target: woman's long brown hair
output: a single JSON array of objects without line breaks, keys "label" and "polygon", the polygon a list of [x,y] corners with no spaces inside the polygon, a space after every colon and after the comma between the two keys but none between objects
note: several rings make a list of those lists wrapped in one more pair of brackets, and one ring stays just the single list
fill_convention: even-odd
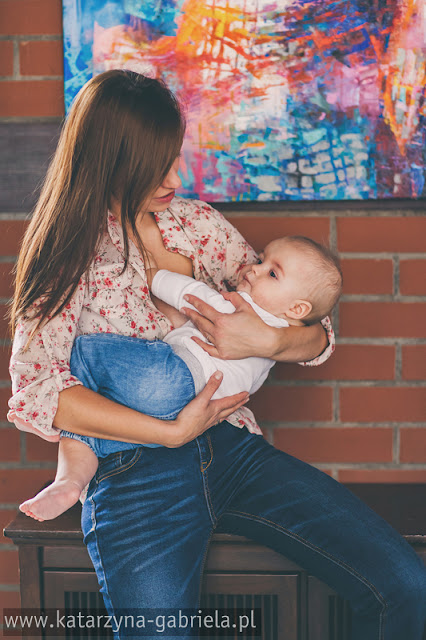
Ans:
[{"label": "woman's long brown hair", "polygon": [[108,210],[114,197],[120,202],[125,254],[125,269],[128,263],[129,242],[126,228],[129,224],[143,253],[143,247],[136,229],[136,219],[148,202],[153,193],[162,183],[179,153],[183,138],[185,125],[178,103],[173,95],[162,82],[128,70],[112,70],[101,74],[90,80],[77,95],[63,128],[57,148],[48,170],[39,199],[23,240],[16,268],[15,292],[10,311],[12,336],[19,318],[36,318],[30,339],[47,320],[59,314],[72,297],[84,272],[89,268],[107,224]]}]

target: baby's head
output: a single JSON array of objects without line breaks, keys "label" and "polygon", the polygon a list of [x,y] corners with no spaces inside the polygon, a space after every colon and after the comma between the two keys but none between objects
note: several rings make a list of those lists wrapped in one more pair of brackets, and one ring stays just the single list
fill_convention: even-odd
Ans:
[{"label": "baby's head", "polygon": [[342,275],[338,258],[326,247],[306,237],[300,236],[288,236],[270,242],[260,254],[258,264],[244,266],[239,275],[237,291],[248,293],[256,304],[276,316],[288,320],[290,324],[313,324],[328,315],[337,302],[342,289]]}]

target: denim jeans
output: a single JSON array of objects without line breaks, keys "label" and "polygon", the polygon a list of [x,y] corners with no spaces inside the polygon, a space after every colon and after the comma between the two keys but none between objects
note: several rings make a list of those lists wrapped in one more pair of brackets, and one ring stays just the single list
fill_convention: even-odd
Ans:
[{"label": "denim jeans", "polygon": [[[274,447],[260,436],[223,422],[182,447],[176,448],[138,446],[113,453],[100,459],[98,469],[90,484],[82,512],[82,528],[85,543],[94,566],[108,615],[120,616],[131,610],[136,615],[155,610],[155,615],[166,615],[184,608],[198,612],[202,575],[209,542],[215,529],[246,536],[281,553],[327,584],[350,603],[352,610],[352,640],[421,640],[426,617],[426,569],[417,555],[398,533],[346,488],[328,475]],[[129,360],[123,362],[122,377],[109,385],[120,387],[121,402],[130,406],[134,400],[136,385],[142,383]],[[158,638],[159,633],[122,627],[113,634],[116,640],[139,637]],[[174,638],[192,638],[191,633],[184,629],[172,633]],[[155,371],[146,370],[144,376],[151,389],[150,376],[157,380]],[[109,335],[103,336],[107,352]],[[163,383],[163,392],[168,393],[167,384]]]},{"label": "denim jeans", "polygon": [[[87,387],[119,403],[156,418],[167,420],[174,419],[184,406],[194,398],[195,394],[194,380],[188,367],[182,359],[176,355],[170,345],[158,340],[153,341],[128,337],[116,334],[90,334],[77,337],[73,346],[70,363],[72,373]],[[63,430],[61,436],[78,440],[88,445],[100,459],[112,453],[137,448],[142,445],[79,435]],[[160,444],[145,444],[149,447],[160,447]]]},{"label": "denim jeans", "polygon": [[[352,610],[352,640],[421,640],[426,616],[426,570],[418,556],[398,533],[346,488],[323,472],[275,448],[260,436],[223,422],[180,448],[139,448],[103,458],[89,488],[82,512],[84,540],[96,571],[108,615],[122,615],[134,607],[142,615],[147,608],[167,616],[171,610],[190,608],[197,611],[204,563],[211,535],[219,524],[221,531],[247,536],[283,554],[329,585],[350,602]],[[159,633],[141,637],[131,628],[116,632],[115,638],[158,637]],[[183,630],[179,638],[194,637]]]}]

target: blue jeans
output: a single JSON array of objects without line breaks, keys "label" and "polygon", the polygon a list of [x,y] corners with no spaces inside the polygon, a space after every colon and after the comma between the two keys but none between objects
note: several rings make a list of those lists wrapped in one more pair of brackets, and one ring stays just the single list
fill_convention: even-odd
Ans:
[{"label": "blue jeans", "polygon": [[[203,568],[210,537],[219,524],[221,531],[247,536],[283,554],[335,589],[352,606],[352,640],[421,640],[426,614],[426,570],[418,556],[398,533],[341,484],[319,470],[275,448],[261,437],[223,422],[180,448],[140,448],[113,454],[100,460],[99,468],[90,484],[82,512],[84,540],[96,571],[108,615],[125,615],[126,610],[136,608],[141,616],[148,607],[165,616],[181,608],[198,609]],[[138,637],[135,630],[122,630],[113,636],[117,639]],[[183,631],[179,638],[193,637]],[[158,638],[159,633],[141,637]]]},{"label": "blue jeans", "polygon": [[[426,569],[417,555],[399,534],[346,488],[323,472],[275,448],[262,437],[223,422],[180,448],[136,446],[133,450],[122,450],[100,459],[98,469],[90,484],[82,512],[82,528],[85,543],[93,563],[108,614],[119,616],[130,610],[138,616],[153,608],[158,616],[186,608],[198,611],[202,575],[209,542],[214,529],[247,536],[281,553],[330,586],[351,604],[352,612],[352,640],[421,640],[426,617]],[[142,371],[144,364],[127,360],[129,385],[116,380],[124,405],[134,402],[134,387],[143,373],[147,384],[156,371]],[[139,637],[158,638],[160,634],[123,627],[113,634],[116,640]],[[194,637],[184,629],[173,637]],[[106,351],[111,336],[103,336]]]},{"label": "blue jeans", "polygon": [[[195,395],[195,389],[192,374],[183,360],[175,354],[171,346],[159,340],[153,341],[113,334],[91,334],[77,337],[73,346],[70,363],[72,373],[87,387],[119,403],[151,416],[165,420],[172,420]],[[100,459],[112,453],[137,448],[142,445],[79,435],[63,430],[61,436],[78,440],[88,445]],[[147,447],[160,447],[160,444],[146,444]]]}]

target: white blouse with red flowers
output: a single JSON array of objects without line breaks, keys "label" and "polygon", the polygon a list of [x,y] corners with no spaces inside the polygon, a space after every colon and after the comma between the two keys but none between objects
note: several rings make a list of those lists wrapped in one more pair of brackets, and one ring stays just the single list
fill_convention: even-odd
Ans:
[{"label": "white blouse with red flowers", "polygon": [[[152,302],[148,288],[143,260],[135,245],[129,240],[129,267],[120,275],[124,262],[123,236],[121,227],[113,215],[109,214],[108,227],[92,265],[83,276],[70,302],[60,314],[47,322],[34,337],[27,350],[23,350],[34,321],[22,321],[17,325],[10,364],[13,394],[9,401],[8,420],[22,430],[32,432],[49,441],[59,441],[59,429],[52,425],[58,407],[58,394],[65,389],[82,383],[70,372],[69,360],[74,340],[78,335],[104,332],[148,339],[162,339],[173,327],[166,316],[161,313]],[[166,248],[190,258],[193,264],[194,277],[219,291],[235,288],[239,271],[245,264],[254,262],[258,256],[236,229],[217,211],[203,202],[175,197],[167,211],[154,214]],[[238,427],[246,426],[252,433],[263,434],[248,407],[242,407],[228,418],[229,422]],[[329,346],[319,357],[305,364],[318,365],[325,361],[334,350],[334,334],[328,318],[322,321],[328,335]]]}]

